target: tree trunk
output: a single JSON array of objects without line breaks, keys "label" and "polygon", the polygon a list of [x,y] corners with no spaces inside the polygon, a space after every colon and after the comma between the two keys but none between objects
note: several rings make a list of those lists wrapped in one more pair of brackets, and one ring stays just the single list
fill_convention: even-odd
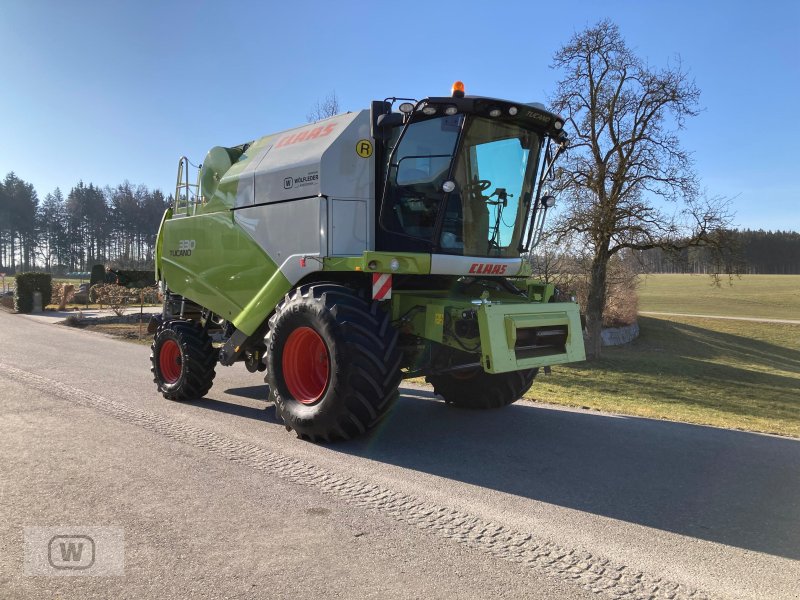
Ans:
[{"label": "tree trunk", "polygon": [[601,338],[603,316],[606,300],[607,278],[607,265],[610,257],[606,248],[601,246],[596,251],[591,264],[586,312],[588,337],[587,352],[588,356],[595,359],[600,357],[602,348],[602,336]]}]

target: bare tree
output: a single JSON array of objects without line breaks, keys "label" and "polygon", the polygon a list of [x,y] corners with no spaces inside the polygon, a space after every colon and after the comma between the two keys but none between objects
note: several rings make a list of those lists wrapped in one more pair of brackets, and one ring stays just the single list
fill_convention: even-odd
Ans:
[{"label": "bare tree", "polygon": [[553,108],[564,116],[572,142],[555,184],[563,199],[561,215],[552,228],[558,239],[585,249],[589,265],[589,287],[585,306],[589,339],[588,354],[598,357],[601,350],[601,329],[607,294],[609,260],[623,249],[679,248],[716,244],[717,233],[729,224],[728,201],[721,198],[707,199],[698,194],[698,185],[689,153],[680,147],[677,132],[683,128],[685,119],[698,113],[699,91],[680,64],[660,69],[649,67],[628,48],[615,24],[605,20],[577,34],[555,54],[553,67],[563,73],[552,102]]},{"label": "bare tree", "polygon": [[340,113],[340,105],[335,91],[333,91],[322,100],[323,101],[318,100],[306,116],[308,123],[314,122],[334,116]]}]

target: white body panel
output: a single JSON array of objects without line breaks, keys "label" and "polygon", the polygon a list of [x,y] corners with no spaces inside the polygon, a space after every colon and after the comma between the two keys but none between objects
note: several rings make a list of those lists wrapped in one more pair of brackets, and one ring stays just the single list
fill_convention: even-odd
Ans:
[{"label": "white body panel", "polygon": [[234,211],[235,220],[265,251],[279,266],[282,272],[293,285],[308,274],[322,269],[321,258],[327,255],[328,202],[325,198],[315,197],[295,201],[255,206]]},{"label": "white body panel", "polygon": [[263,138],[255,144],[255,155],[243,156],[250,162],[240,175],[233,217],[279,266],[284,275],[294,284],[308,274],[322,269],[321,257],[331,255],[336,256],[359,255],[374,248],[374,153],[356,152],[367,141],[371,147],[369,111],[365,110],[357,113],[349,113]]},{"label": "white body panel", "polygon": [[253,166],[248,166],[242,173],[252,172],[254,176],[254,203],[257,204],[318,195],[348,199],[370,200],[374,186],[374,154],[364,158],[357,153],[358,142],[365,139],[371,144],[369,121],[369,111],[364,110],[357,113],[348,113],[274,135],[258,141],[258,145],[265,144],[255,155],[247,157]]},{"label": "white body panel", "polygon": [[431,274],[443,274],[485,276],[516,276],[522,268],[522,258],[492,258],[435,254],[431,258]]},{"label": "white body panel", "polygon": [[367,249],[368,231],[368,202],[359,200],[348,200],[330,199],[329,204],[329,255],[336,256],[361,255]]}]

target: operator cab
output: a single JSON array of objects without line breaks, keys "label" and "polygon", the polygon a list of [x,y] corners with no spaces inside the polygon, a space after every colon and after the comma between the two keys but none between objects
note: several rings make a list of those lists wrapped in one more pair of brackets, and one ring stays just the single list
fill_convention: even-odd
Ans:
[{"label": "operator cab", "polygon": [[400,113],[391,111],[396,99],[373,103],[372,115],[374,138],[382,143],[377,173],[379,204],[376,227],[376,250],[421,252],[481,257],[513,258],[528,250],[535,232],[551,200],[541,201],[542,182],[554,159],[548,150],[551,139],[563,147],[566,141],[562,120],[538,105],[529,105],[482,97],[465,97],[455,85],[453,97],[436,97],[400,104]]}]

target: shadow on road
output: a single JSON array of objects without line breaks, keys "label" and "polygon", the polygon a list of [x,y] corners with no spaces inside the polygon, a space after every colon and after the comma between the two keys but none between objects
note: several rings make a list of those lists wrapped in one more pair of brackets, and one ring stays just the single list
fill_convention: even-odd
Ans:
[{"label": "shadow on road", "polygon": [[257,400],[266,401],[269,393],[269,386],[265,384],[261,385],[235,388],[230,388],[223,391],[227,394]]},{"label": "shadow on road", "polygon": [[369,438],[327,446],[333,450],[569,508],[715,542],[800,560],[800,442],[755,434],[639,418],[609,416],[520,404],[496,411],[470,411],[453,408],[432,400],[431,392],[403,387],[401,399],[381,426]]},{"label": "shadow on road", "polygon": [[[323,444],[333,451],[353,455],[531,499],[701,539],[788,558],[800,560],[800,442],[776,437],[644,418],[611,416],[519,403],[501,410],[473,411],[449,407],[422,388],[401,387],[402,396],[383,423],[368,437],[344,443]],[[205,398],[193,406],[282,425],[270,405],[254,407]],[[227,389],[226,394],[259,401],[267,397],[266,385]]]},{"label": "shadow on road", "polygon": [[[191,403],[193,407],[205,409],[267,422],[276,424],[280,422],[276,417],[274,407],[267,405],[265,411],[265,405],[250,406],[207,397]],[[268,385],[232,388],[224,390],[224,394],[255,400],[265,401],[268,394]]]}]

